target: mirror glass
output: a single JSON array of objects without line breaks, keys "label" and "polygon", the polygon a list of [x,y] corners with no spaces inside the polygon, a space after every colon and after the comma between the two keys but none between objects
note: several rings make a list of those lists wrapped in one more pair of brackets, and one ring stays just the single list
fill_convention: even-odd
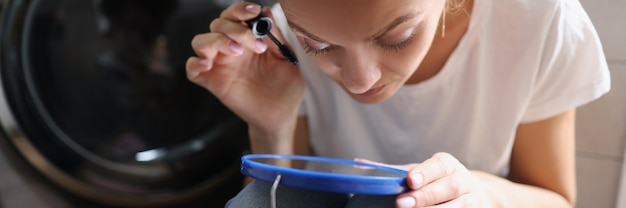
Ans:
[{"label": "mirror glass", "polygon": [[304,158],[291,158],[269,157],[264,157],[260,158],[250,158],[250,160],[255,162],[303,170],[326,173],[340,174],[362,176],[387,177],[406,177],[405,171],[375,165],[356,162],[345,160],[337,160],[319,159],[319,160],[311,158],[308,159]]}]

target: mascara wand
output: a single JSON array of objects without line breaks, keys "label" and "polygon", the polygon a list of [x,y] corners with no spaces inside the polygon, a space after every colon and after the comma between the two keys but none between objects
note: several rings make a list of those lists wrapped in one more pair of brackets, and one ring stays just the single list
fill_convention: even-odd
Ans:
[{"label": "mascara wand", "polygon": [[247,25],[249,26],[253,33],[257,38],[262,38],[268,36],[278,47],[280,52],[287,61],[294,65],[298,65],[298,60],[294,53],[285,45],[283,44],[270,32],[273,26],[272,20],[261,12],[258,16],[253,19],[246,21]]}]

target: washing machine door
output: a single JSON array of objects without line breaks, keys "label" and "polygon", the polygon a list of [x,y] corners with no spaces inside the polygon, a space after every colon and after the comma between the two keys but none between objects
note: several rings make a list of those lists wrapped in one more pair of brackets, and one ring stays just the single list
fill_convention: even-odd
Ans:
[{"label": "washing machine door", "polygon": [[57,187],[87,201],[116,206],[180,206],[201,199],[206,207],[220,206],[240,188],[242,175],[238,172],[241,154],[249,147],[246,125],[207,91],[189,82],[185,74],[185,60],[195,52],[189,47],[194,34],[207,32],[210,21],[216,17],[229,1],[189,0],[12,0],[4,1],[0,34],[0,119],[3,139],[37,172]]}]

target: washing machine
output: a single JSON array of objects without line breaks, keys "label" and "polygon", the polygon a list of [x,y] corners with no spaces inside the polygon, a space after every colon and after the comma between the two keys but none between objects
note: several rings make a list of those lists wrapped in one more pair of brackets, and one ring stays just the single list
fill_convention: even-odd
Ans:
[{"label": "washing machine", "polygon": [[232,1],[228,0],[0,0],[0,140],[1,152],[21,177],[48,189],[47,193],[68,203],[70,207],[220,207],[241,188],[243,177],[239,172],[240,158],[249,148],[246,124],[218,101],[212,94],[188,81],[185,74],[185,60],[194,53],[190,46],[191,39],[198,33],[208,32],[210,22]]}]

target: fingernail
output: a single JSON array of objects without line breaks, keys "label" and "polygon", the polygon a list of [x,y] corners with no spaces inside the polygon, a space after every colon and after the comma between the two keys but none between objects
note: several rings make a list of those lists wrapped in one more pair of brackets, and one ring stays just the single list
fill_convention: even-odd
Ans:
[{"label": "fingernail", "polygon": [[260,52],[265,52],[267,50],[268,46],[264,41],[260,39],[256,39],[255,43],[257,48],[259,51]]},{"label": "fingernail", "polygon": [[416,203],[415,199],[413,197],[409,196],[404,196],[406,197],[402,197],[397,200],[397,204],[399,208],[411,208],[415,207]]},{"label": "fingernail", "polygon": [[420,173],[414,173],[411,175],[411,179],[413,186],[413,188],[417,188],[421,186],[424,180],[423,175]]},{"label": "fingernail", "polygon": [[210,62],[210,61],[206,59],[203,59],[199,61],[199,64],[207,68],[208,69],[210,69],[212,64],[212,62]]},{"label": "fingernail", "polygon": [[246,5],[245,8],[246,11],[256,14],[260,12],[260,8],[261,9],[259,5],[253,4],[248,4],[250,5]]},{"label": "fingernail", "polygon": [[234,42],[230,42],[232,43],[229,43],[229,47],[231,50],[232,51],[236,54],[242,54],[243,52],[243,48],[238,44]]}]

